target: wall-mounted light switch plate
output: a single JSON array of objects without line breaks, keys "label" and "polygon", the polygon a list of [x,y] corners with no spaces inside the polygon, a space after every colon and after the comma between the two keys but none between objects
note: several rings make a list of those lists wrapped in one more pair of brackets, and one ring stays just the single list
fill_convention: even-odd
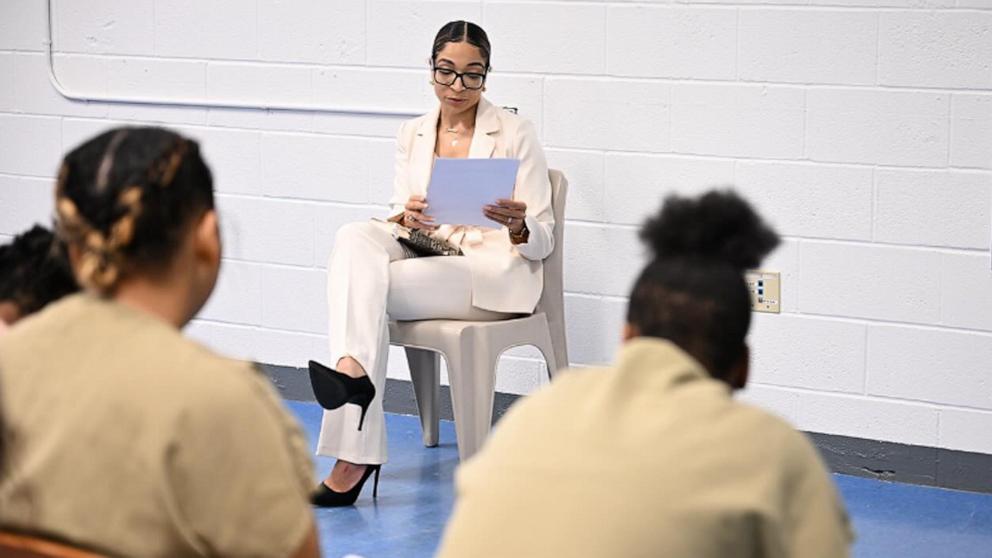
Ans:
[{"label": "wall-mounted light switch plate", "polygon": [[746,271],[745,277],[748,289],[750,293],[752,310],[756,312],[780,313],[781,294],[780,281],[780,273],[758,270]]}]

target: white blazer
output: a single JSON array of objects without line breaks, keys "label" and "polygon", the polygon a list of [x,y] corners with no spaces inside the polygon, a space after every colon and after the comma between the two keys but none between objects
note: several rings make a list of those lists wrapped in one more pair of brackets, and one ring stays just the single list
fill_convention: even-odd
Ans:
[{"label": "white blazer", "polygon": [[[462,243],[462,249],[469,262],[472,276],[473,306],[493,311],[513,313],[533,313],[543,288],[542,262],[554,249],[553,227],[554,223],[547,163],[532,123],[525,119],[495,106],[483,98],[479,102],[469,158],[515,158],[521,160],[516,179],[513,198],[527,203],[525,222],[530,232],[528,242],[514,246],[510,241],[506,227],[482,229],[482,242],[477,244]],[[426,196],[433,165],[440,105],[433,112],[403,123],[397,137],[397,144],[394,189],[390,204],[394,215],[401,213],[411,194]]]}]

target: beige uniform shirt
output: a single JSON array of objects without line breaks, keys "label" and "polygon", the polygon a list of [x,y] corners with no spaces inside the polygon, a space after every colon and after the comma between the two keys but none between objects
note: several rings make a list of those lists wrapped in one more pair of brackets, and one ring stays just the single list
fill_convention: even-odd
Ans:
[{"label": "beige uniform shirt", "polygon": [[614,369],[574,371],[560,376],[547,388],[516,404],[503,419],[481,452],[457,471],[458,499],[442,543],[440,557],[664,557],[668,558],[785,557],[812,558],[846,556],[851,537],[846,516],[832,481],[808,440],[782,421],[762,411],[734,401],[726,384],[710,378],[701,366],[674,345],[659,339],[638,338],[626,344]]},{"label": "beige uniform shirt", "polygon": [[266,378],[248,364],[225,359],[190,341],[172,327],[142,312],[88,295],[74,295],[20,323],[0,340],[0,396],[11,443],[7,475],[0,477],[0,523],[1,527],[39,532],[116,555],[143,557],[220,556],[254,557],[287,556],[300,547],[313,522],[307,495],[312,483],[312,466],[301,430],[281,404]]}]

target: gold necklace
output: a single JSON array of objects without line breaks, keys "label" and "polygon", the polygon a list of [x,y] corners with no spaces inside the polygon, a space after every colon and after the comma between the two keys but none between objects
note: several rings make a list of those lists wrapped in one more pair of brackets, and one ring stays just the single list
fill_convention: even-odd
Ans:
[{"label": "gold necklace", "polygon": [[453,148],[457,146],[460,140],[461,135],[457,129],[448,127],[450,128],[445,128],[445,132],[451,134],[455,134],[455,138],[450,141],[450,144]]}]

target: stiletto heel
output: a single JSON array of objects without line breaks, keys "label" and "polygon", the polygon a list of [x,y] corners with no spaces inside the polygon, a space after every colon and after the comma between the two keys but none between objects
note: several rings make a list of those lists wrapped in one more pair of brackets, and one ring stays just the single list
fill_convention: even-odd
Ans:
[{"label": "stiletto heel", "polygon": [[362,411],[358,429],[361,430],[369,407],[375,396],[375,388],[368,376],[354,378],[311,360],[308,365],[312,388],[316,399],[323,408],[330,410],[336,409],[347,403],[359,405]]},{"label": "stiletto heel", "polygon": [[381,464],[367,465],[366,469],[358,483],[346,492],[336,492],[321,481],[314,493],[311,496],[311,503],[316,506],[321,507],[342,507],[354,504],[368,478],[375,474],[375,479],[373,485],[373,499],[377,499],[377,496]]},{"label": "stiletto heel", "polygon": [[358,430],[361,431],[363,426],[364,421],[369,407],[372,400],[369,400],[362,403],[356,403],[360,405],[361,409],[360,422],[359,420]]}]

